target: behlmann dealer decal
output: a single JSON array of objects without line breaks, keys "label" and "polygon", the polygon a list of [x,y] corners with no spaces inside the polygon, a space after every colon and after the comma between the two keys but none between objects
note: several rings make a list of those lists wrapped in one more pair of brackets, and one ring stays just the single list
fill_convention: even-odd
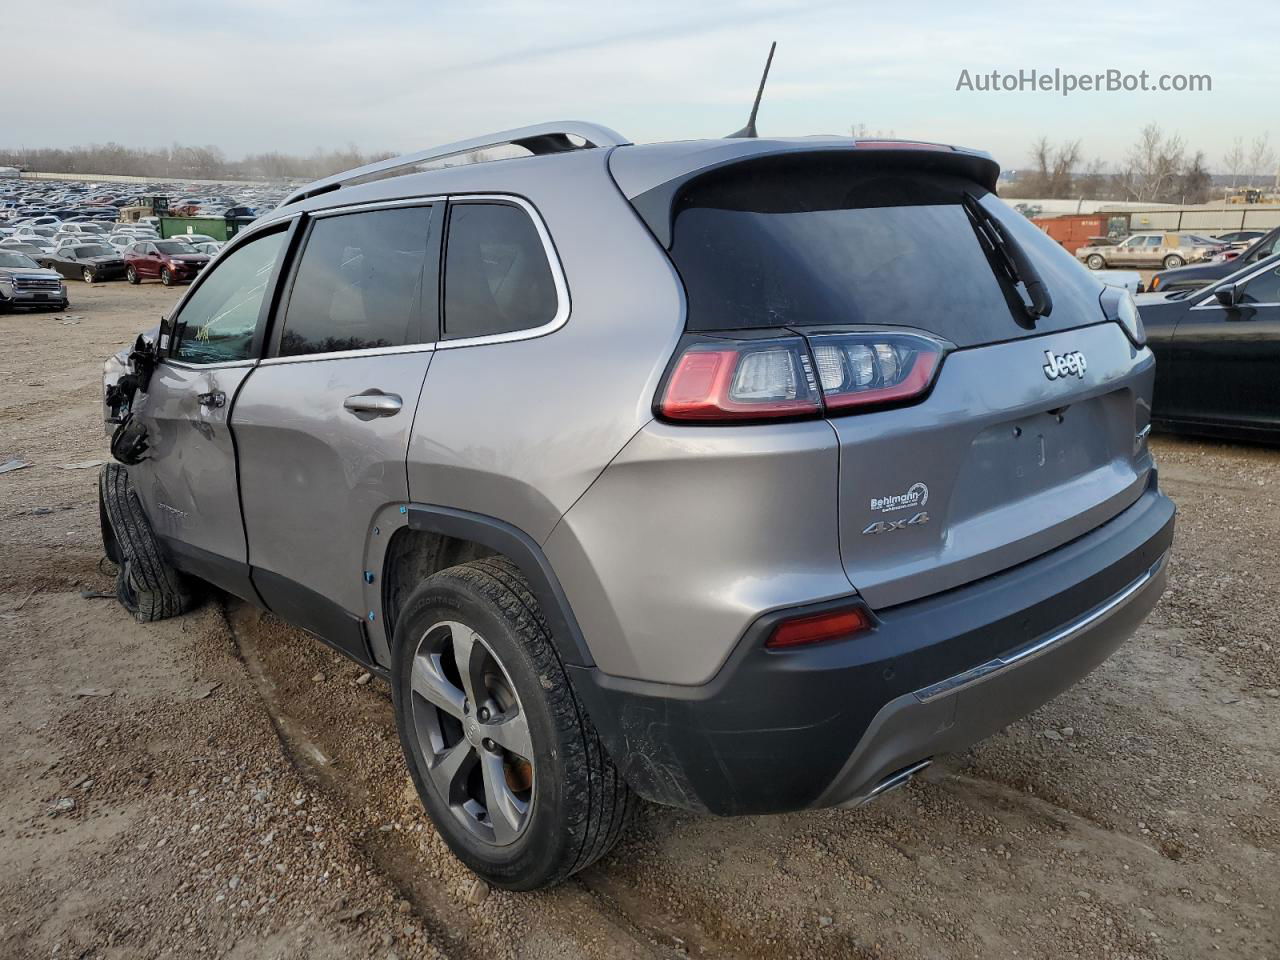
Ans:
[{"label": "behlmann dealer decal", "polygon": [[903,509],[922,507],[928,502],[929,492],[927,485],[922,482],[918,482],[911,485],[904,493],[871,498],[870,505],[871,512],[890,512]]}]

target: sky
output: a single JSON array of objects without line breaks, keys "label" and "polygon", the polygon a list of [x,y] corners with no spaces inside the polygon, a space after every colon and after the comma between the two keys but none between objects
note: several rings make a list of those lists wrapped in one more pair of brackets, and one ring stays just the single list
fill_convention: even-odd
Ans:
[{"label": "sky", "polygon": [[[353,143],[361,149],[403,152],[545,120],[578,119],[604,123],[636,142],[724,135],[744,125],[770,40],[779,44],[757,125],[761,135],[842,134],[859,125],[871,134],[947,142],[989,150],[1006,169],[1024,166],[1034,138],[1081,139],[1085,158],[1119,164],[1143,125],[1154,120],[1204,153],[1214,171],[1234,138],[1267,134],[1280,146],[1280,114],[1276,101],[1280,3],[1234,1],[1228,8],[1197,2],[908,2],[592,2],[505,0],[450,2],[299,0],[165,0],[0,0],[0,147],[64,146],[112,141],[131,146],[216,144],[230,157],[271,150],[298,153]],[[1209,74],[1212,92],[982,93],[955,89],[962,74],[1057,69],[1088,75],[1104,71]]]}]

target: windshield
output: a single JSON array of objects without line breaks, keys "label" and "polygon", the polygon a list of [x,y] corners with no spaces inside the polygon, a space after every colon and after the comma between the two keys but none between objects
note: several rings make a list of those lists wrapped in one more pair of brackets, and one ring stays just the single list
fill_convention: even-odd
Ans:
[{"label": "windshield", "polygon": [[8,251],[0,250],[0,268],[34,268],[38,269],[38,264],[25,255]]},{"label": "windshield", "polygon": [[179,255],[191,253],[191,248],[185,243],[174,241],[155,242],[156,248],[160,253],[170,255]]},{"label": "windshield", "polygon": [[78,246],[75,250],[75,255],[80,259],[115,255],[115,251],[104,245],[98,244]]},{"label": "windshield", "polygon": [[[1073,257],[1025,218],[976,183],[950,176],[790,158],[785,162],[740,164],[694,182],[676,203],[671,255],[688,293],[688,329],[703,331],[814,325],[899,325],[929,330],[963,347],[1102,321],[1098,283],[1080,270]],[[1016,290],[999,279],[961,202],[966,192],[980,199],[981,206],[1017,241],[1041,275],[1056,304],[1050,316],[1039,318],[1031,331],[1019,322],[1025,315]]]}]

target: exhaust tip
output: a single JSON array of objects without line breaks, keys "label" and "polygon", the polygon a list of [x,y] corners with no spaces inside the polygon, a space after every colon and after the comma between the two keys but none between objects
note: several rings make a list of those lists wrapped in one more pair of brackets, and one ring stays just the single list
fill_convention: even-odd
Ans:
[{"label": "exhaust tip", "polygon": [[853,806],[862,806],[885,794],[905,786],[909,782],[917,775],[932,764],[932,758],[928,758],[903,768],[885,777],[865,796],[854,802]]}]

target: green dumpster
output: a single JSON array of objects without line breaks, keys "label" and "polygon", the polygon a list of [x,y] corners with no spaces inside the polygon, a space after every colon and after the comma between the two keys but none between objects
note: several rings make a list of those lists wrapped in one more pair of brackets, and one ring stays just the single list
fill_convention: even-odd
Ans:
[{"label": "green dumpster", "polygon": [[160,216],[159,221],[160,238],[166,239],[183,234],[201,234],[209,236],[219,241],[225,241],[236,235],[245,226],[253,221],[247,218],[198,217],[182,217]]}]

